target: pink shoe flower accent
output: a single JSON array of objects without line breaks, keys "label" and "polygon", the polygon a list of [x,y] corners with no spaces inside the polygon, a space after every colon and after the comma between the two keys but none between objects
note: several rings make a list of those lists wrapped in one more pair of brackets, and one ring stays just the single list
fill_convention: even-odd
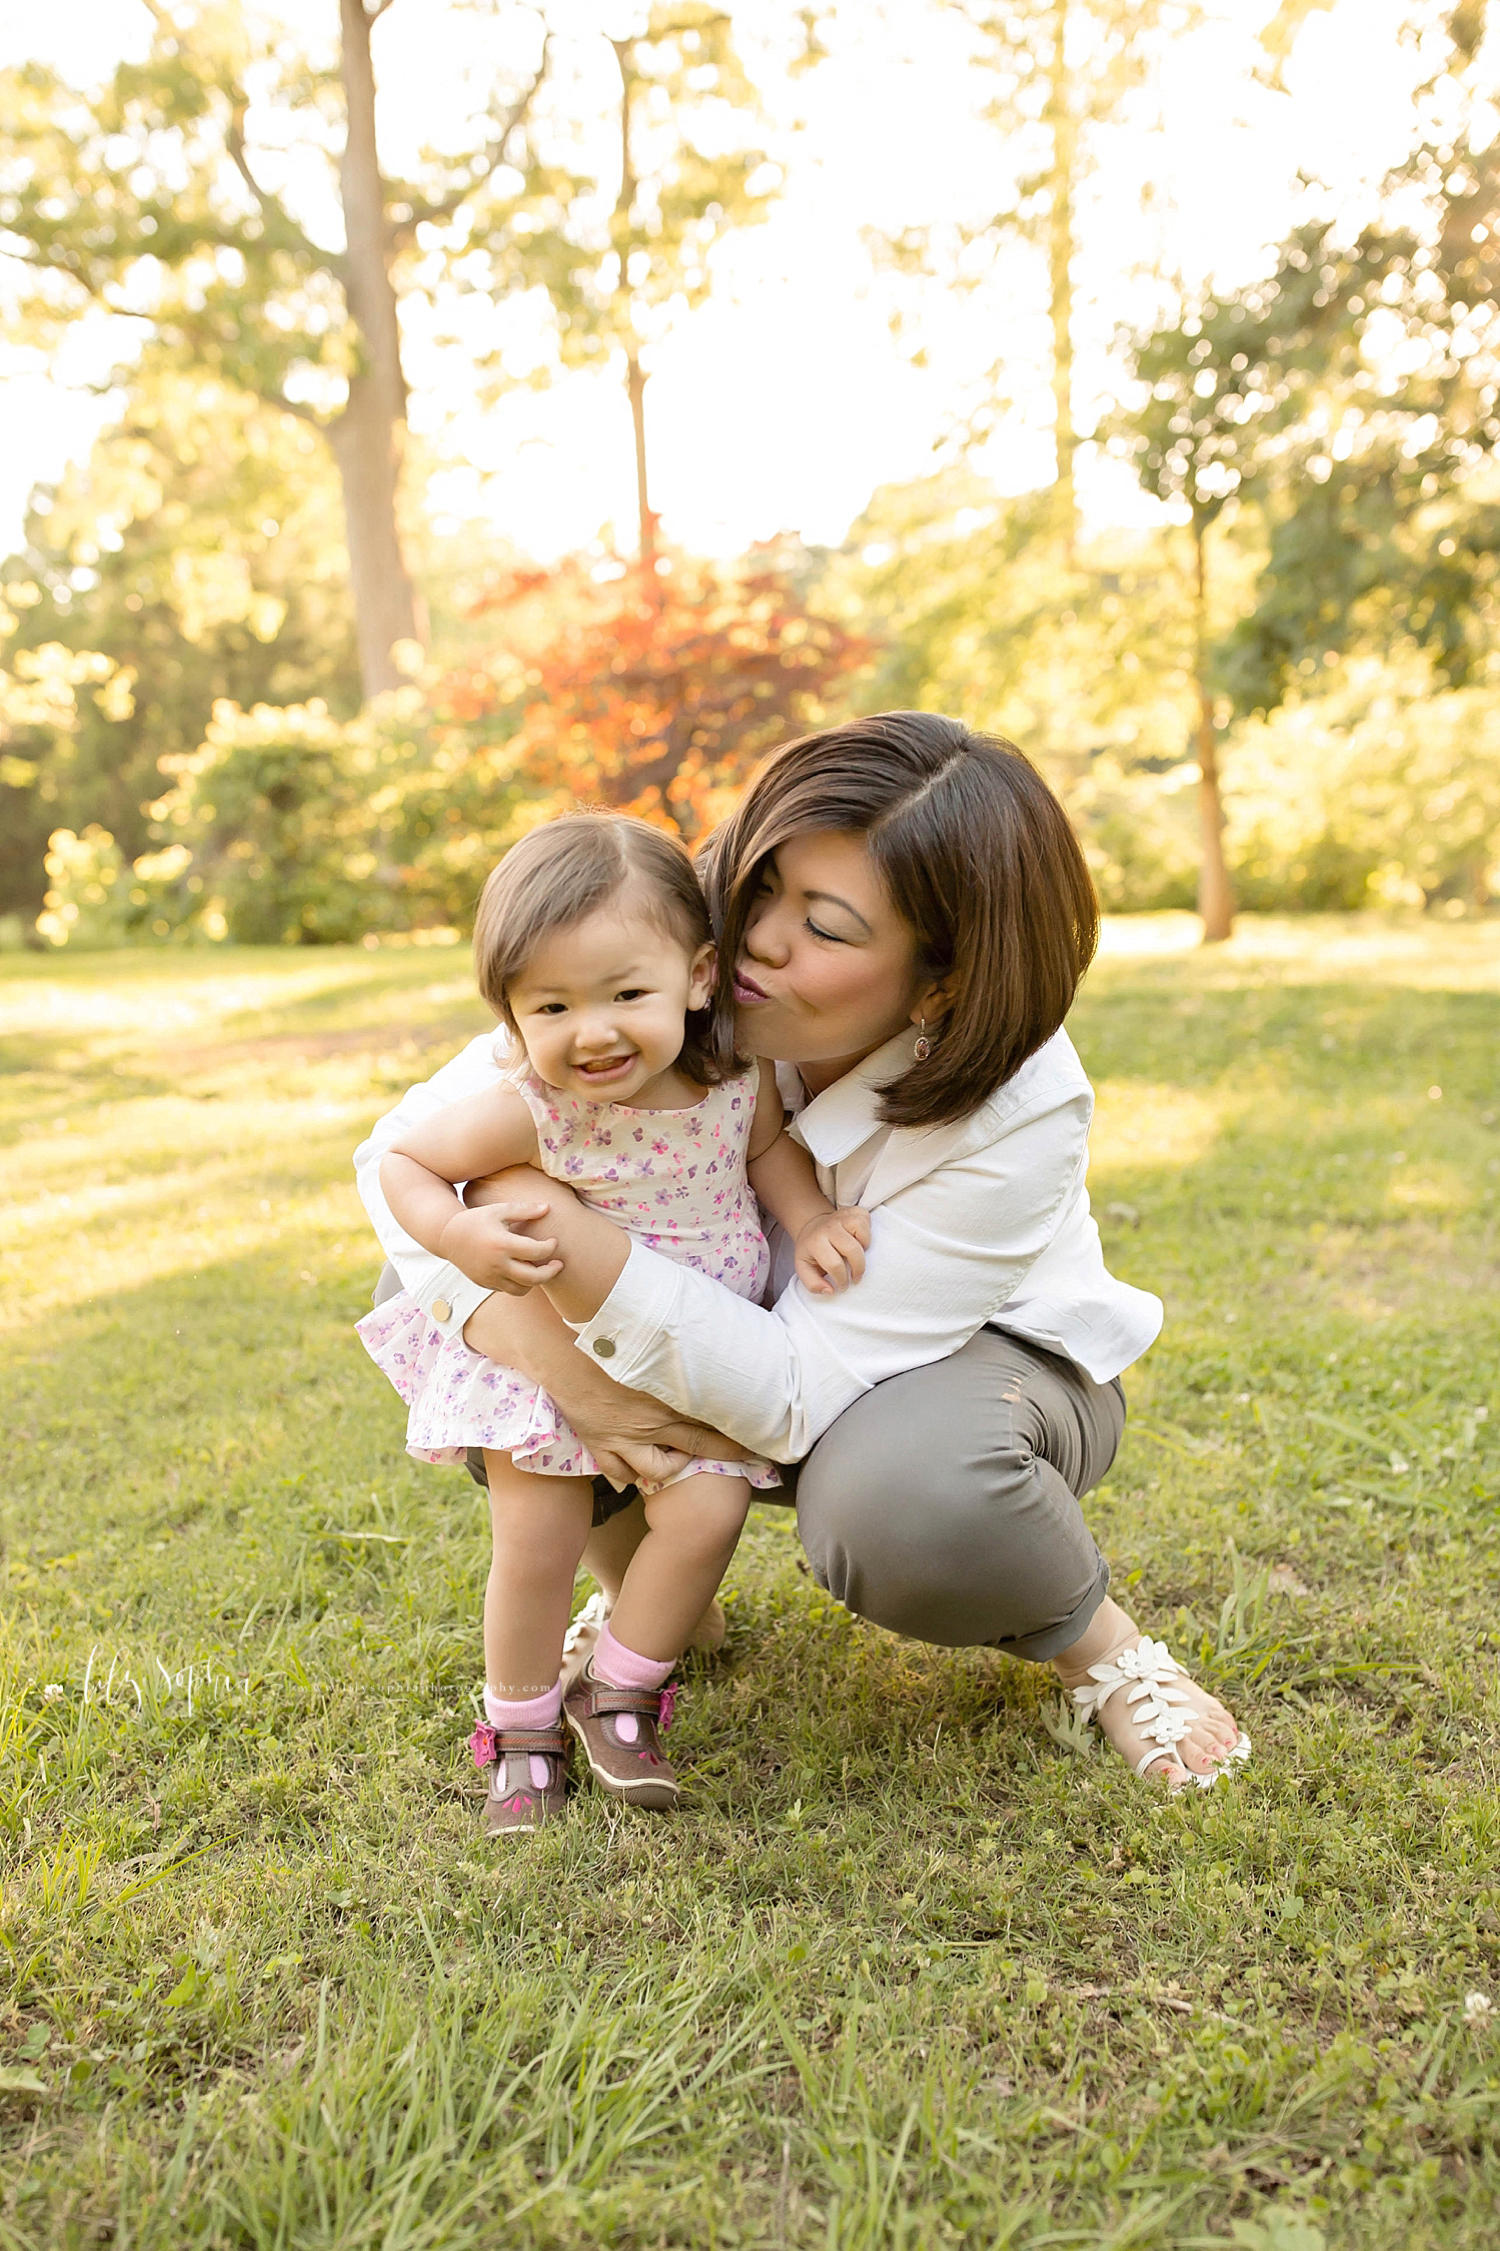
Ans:
[{"label": "pink shoe flower accent", "polygon": [[482,1771],[486,1768],[497,1763],[499,1755],[499,1735],[497,1730],[486,1724],[477,1725],[468,1742],[475,1766]]},{"label": "pink shoe flower accent", "polygon": [[670,1728],[678,1698],[681,1692],[679,1683],[670,1680],[662,1689],[660,1693],[658,1720],[659,1729],[664,1733]]}]

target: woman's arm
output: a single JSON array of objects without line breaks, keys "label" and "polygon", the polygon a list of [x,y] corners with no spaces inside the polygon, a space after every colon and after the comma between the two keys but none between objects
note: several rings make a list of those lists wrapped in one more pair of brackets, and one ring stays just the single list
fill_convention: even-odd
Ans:
[{"label": "woman's arm", "polygon": [[[491,1296],[472,1314],[464,1330],[465,1341],[474,1349],[515,1369],[549,1393],[612,1482],[620,1486],[639,1476],[666,1477],[693,1455],[714,1459],[743,1459],[749,1450],[723,1434],[681,1416],[646,1393],[625,1388],[612,1379],[598,1360],[578,1353],[575,1335],[539,1290],[522,1298]],[[571,1200],[569,1192],[549,1183],[560,1204]]]},{"label": "woman's arm", "polygon": [[950,1356],[1012,1299],[1053,1239],[1061,1214],[1081,1193],[1091,1100],[1086,1091],[1011,1128],[997,1142],[934,1169],[875,1209],[869,1270],[859,1286],[833,1298],[815,1297],[795,1281],[770,1311],[751,1305],[710,1279],[649,1252],[583,1206],[548,1213],[564,1264],[548,1293],[569,1321],[581,1326],[576,1348],[604,1359],[618,1380],[711,1421],[758,1452],[780,1461],[799,1460],[841,1411],[880,1380]]}]

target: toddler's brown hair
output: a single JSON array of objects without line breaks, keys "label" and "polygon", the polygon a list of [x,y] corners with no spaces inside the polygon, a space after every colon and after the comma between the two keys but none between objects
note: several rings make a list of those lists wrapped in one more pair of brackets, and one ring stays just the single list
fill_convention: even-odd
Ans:
[{"label": "toddler's brown hair", "polygon": [[[676,836],[634,816],[581,810],[561,816],[529,832],[512,847],[487,878],[476,913],[472,951],[480,993],[513,1034],[520,1036],[506,996],[545,937],[575,926],[629,890],[638,896],[632,901],[691,955],[715,938],[708,907],[685,846]],[[742,1067],[734,1048],[731,986],[723,979],[706,1008],[688,1013],[679,1067],[696,1085],[715,1086]]]}]

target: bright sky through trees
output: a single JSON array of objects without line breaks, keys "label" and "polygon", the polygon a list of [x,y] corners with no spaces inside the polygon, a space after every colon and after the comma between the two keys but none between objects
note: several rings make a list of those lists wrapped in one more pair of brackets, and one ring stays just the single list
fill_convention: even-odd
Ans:
[{"label": "bright sky through trees", "polygon": [[[653,499],[669,539],[700,552],[729,554],[784,529],[836,542],[879,484],[920,476],[1002,341],[1021,405],[978,464],[1010,491],[1047,481],[1045,269],[1029,250],[1009,252],[989,288],[961,297],[877,271],[865,233],[985,214],[1003,197],[994,132],[974,116],[981,86],[966,70],[961,25],[929,0],[848,0],[826,33],[830,59],[806,76],[786,73],[788,11],[779,0],[744,0],[735,24],[771,116],[768,150],[787,169],[787,192],[766,221],[720,247],[717,296],[656,350],[653,379]],[[1298,169],[1342,187],[1378,175],[1405,145],[1417,59],[1398,44],[1402,0],[1343,0],[1306,22],[1278,94],[1251,78],[1271,0],[1210,0],[1210,26],[1171,53],[1158,90],[1116,136],[1079,212],[1077,401],[1085,427],[1089,394],[1109,390],[1109,344],[1118,324],[1150,308],[1150,284],[1135,272],[1151,265],[1235,281],[1259,269],[1292,218]],[[544,390],[519,386],[476,400],[470,353],[502,335],[515,373],[547,356],[542,308],[512,305],[497,317],[476,298],[457,307],[458,344],[410,332],[411,424],[439,464],[429,492],[439,518],[482,517],[541,558],[579,546],[609,522],[630,539],[636,495],[627,408],[613,375],[566,373]],[[10,440],[0,452],[0,546],[15,543],[28,488],[86,447],[107,409],[85,391],[129,345],[124,325],[89,321],[70,337],[54,382],[23,352],[0,358],[0,403]],[[445,113],[481,20],[448,0],[400,0],[376,31],[382,130],[391,156],[444,137]],[[147,19],[134,0],[61,0],[44,15],[12,3],[0,8],[0,61],[44,60],[80,81],[103,76]],[[548,12],[560,35],[557,97],[607,133],[614,58],[599,31],[618,27],[602,0],[568,0]],[[1097,464],[1085,448],[1077,467],[1085,515],[1116,520],[1142,508],[1126,473]],[[305,36],[324,0],[301,0],[295,14]],[[898,303],[913,321],[899,342],[889,323]]]}]

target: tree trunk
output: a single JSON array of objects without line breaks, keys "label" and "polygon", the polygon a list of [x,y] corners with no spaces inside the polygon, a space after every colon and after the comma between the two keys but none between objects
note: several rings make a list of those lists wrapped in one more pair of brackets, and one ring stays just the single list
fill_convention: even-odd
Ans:
[{"label": "tree trunk", "polygon": [[396,295],[390,275],[390,247],[375,132],[375,84],[371,54],[371,19],[362,0],[340,0],[342,39],[341,67],[347,107],[347,136],[339,175],[345,228],[344,288],[349,312],[360,334],[359,364],[351,377],[347,407],[327,432],[341,474],[362,686],[367,698],[400,684],[403,676],[391,656],[395,642],[420,640],[417,603],[401,544],[396,510],[405,422],[406,388],[402,369]]},{"label": "tree trunk", "polygon": [[1071,97],[1066,50],[1069,0],[1052,0],[1052,66],[1044,119],[1052,133],[1048,240],[1057,502],[1068,561],[1072,561],[1078,533],[1073,464],[1077,443],[1072,408],[1073,210],[1079,131]]},{"label": "tree trunk", "polygon": [[366,700],[402,684],[404,676],[391,653],[397,643],[420,641],[416,602],[397,527],[396,504],[400,460],[397,429],[382,400],[364,378],[351,381],[348,407],[326,431],[341,480],[362,691]]},{"label": "tree trunk", "polygon": [[644,396],[647,378],[641,369],[637,355],[633,352],[627,355],[627,383],[634,437],[639,529],[639,551],[642,564],[649,567],[654,564],[656,548],[656,520],[648,499]]},{"label": "tree trunk", "polygon": [[[638,74],[635,67],[635,40],[612,40],[621,79],[621,180],[614,213],[614,239],[620,266],[616,288],[621,332],[630,338],[633,328],[628,267],[629,245],[638,181],[634,169],[632,141],[632,109]],[[632,423],[636,477],[640,561],[647,570],[654,564],[656,519],[649,505],[644,400],[647,377],[641,367],[637,345],[632,341],[626,344],[626,385]]]},{"label": "tree trunk", "polygon": [[1207,610],[1206,525],[1195,519],[1193,530],[1195,553],[1195,678],[1199,709],[1195,740],[1199,773],[1198,795],[1201,843],[1198,900],[1205,944],[1226,941],[1233,933],[1234,900],[1223,851],[1224,820],[1217,756],[1218,738],[1212,694],[1207,679]]}]

